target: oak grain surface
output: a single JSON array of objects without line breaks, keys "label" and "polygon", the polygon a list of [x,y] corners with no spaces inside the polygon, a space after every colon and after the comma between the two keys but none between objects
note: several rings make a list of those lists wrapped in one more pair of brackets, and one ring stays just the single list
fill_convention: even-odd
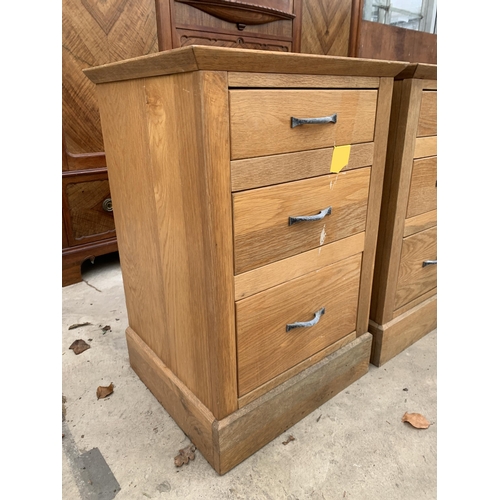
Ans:
[{"label": "oak grain surface", "polygon": [[437,296],[433,295],[413,308],[381,327],[374,323],[370,322],[370,331],[373,335],[371,362],[377,366],[381,366],[431,331],[437,327]]},{"label": "oak grain surface", "polygon": [[377,115],[374,134],[375,140],[373,159],[373,165],[371,169],[371,178],[367,212],[365,244],[360,284],[360,293],[358,307],[357,325],[356,329],[357,335],[363,335],[368,329],[371,295],[371,290],[373,282],[376,251],[382,196],[385,162],[387,151],[387,141],[389,129],[392,92],[393,88],[393,80],[389,78],[381,78],[377,102]]},{"label": "oak grain surface", "polygon": [[[159,356],[162,360],[211,411],[218,419],[237,408],[236,384],[232,244],[227,107],[227,84],[224,72],[197,72],[129,82],[136,92],[135,96],[124,92],[128,83],[99,85],[103,107],[103,125],[107,123],[106,131],[109,176],[114,188],[113,200],[117,195],[122,237],[118,244],[125,256],[124,281],[131,326]],[[121,99],[112,95],[116,85],[120,85]],[[113,114],[119,112],[124,118],[116,121]],[[142,289],[140,293],[133,292],[140,284]],[[214,121],[219,123],[218,127],[211,126]]]},{"label": "oak grain surface", "polygon": [[417,137],[428,136],[433,136],[437,135],[437,92],[433,91],[424,91],[422,93],[422,97],[417,132]]},{"label": "oak grain surface", "polygon": [[283,53],[259,50],[250,50],[195,45],[144,56],[138,57],[119,62],[106,64],[83,71],[93,83],[101,83],[200,70],[239,72],[305,74],[319,75],[393,77],[399,73],[408,65],[404,62],[394,61],[381,61],[344,57],[334,57],[310,54]]},{"label": "oak grain surface", "polygon": [[[116,211],[122,270],[130,327],[128,334],[132,365],[188,435],[198,440],[215,470],[223,474],[367,372],[371,342],[367,325],[393,79],[406,64],[299,54],[192,46],[87,70],[90,80],[97,82],[113,202]],[[335,103],[339,121],[333,127],[299,127],[290,138],[290,116],[306,117],[327,115],[313,106]],[[336,175],[327,171],[334,146],[353,144],[350,164]],[[260,89],[230,90],[228,72],[254,73]],[[244,151],[231,155],[231,147],[239,144],[233,115],[247,106],[249,113],[240,131]],[[289,224],[290,216],[313,215],[331,205],[332,213],[320,221]],[[310,320],[322,306],[326,309],[316,325],[286,331],[286,325]],[[295,74],[302,85],[344,85],[348,88],[296,89],[288,77]],[[239,107],[232,97],[238,95],[256,97]],[[270,89],[271,82],[280,82],[284,87]],[[263,73],[287,74],[267,79]],[[262,128],[265,140],[253,131]],[[369,87],[358,87],[363,80]]]},{"label": "oak grain surface", "polygon": [[409,302],[405,304],[397,309],[395,309],[393,315],[394,319],[410,310],[414,308],[431,297],[437,294],[437,287],[430,289]]},{"label": "oak grain surface", "polygon": [[432,265],[422,266],[423,260],[437,260],[437,227],[433,227],[403,239],[399,273],[398,277],[395,304],[395,309],[397,309],[430,289],[435,288],[437,281],[437,265]]},{"label": "oak grain surface", "polygon": [[[365,230],[370,180],[370,167],[307,179],[286,184],[240,192],[233,195],[235,275],[261,266],[361,232]],[[302,221],[289,226],[289,217],[310,215],[314,215],[331,206],[331,214],[318,221]]]},{"label": "oak grain surface", "polygon": [[239,300],[272,287],[286,282],[355,254],[363,251],[365,242],[365,233],[357,234],[293,256],[252,270],[235,276],[235,299]]},{"label": "oak grain surface", "polygon": [[239,72],[228,72],[228,82],[230,87],[276,88],[360,88],[378,88],[380,79],[376,77],[362,77],[300,74],[282,74]]},{"label": "oak grain surface", "polygon": [[437,136],[429,136],[427,137],[417,137],[415,143],[414,158],[419,158],[429,156],[433,156],[437,155]]},{"label": "oak grain surface", "polygon": [[[361,253],[243,300],[236,302],[238,359],[238,385],[240,397],[348,334],[355,330],[361,261]],[[286,324],[310,321],[321,307],[326,309],[315,326],[298,328],[286,332]]]},{"label": "oak grain surface", "polygon": [[437,210],[437,156],[427,158],[417,159],[413,161],[412,174],[406,216],[407,219],[430,211]]},{"label": "oak grain surface", "polygon": [[384,195],[382,201],[377,249],[370,319],[379,324],[384,324],[392,319],[394,307],[401,252],[402,241],[411,177],[418,119],[422,94],[420,80],[403,80],[394,82],[394,90],[392,102],[388,147],[383,189]]},{"label": "oak grain surface", "polygon": [[409,236],[417,232],[422,231],[429,228],[437,225],[437,210],[432,210],[406,219],[405,221],[403,237]]},{"label": "oak grain surface", "polygon": [[159,243],[157,227],[157,216],[153,184],[153,170],[149,153],[149,142],[147,126],[144,117],[144,86],[141,81],[132,81],[121,84],[111,83],[97,87],[105,144],[108,155],[108,170],[118,244],[120,249],[120,264],[122,272],[129,325],[169,368],[175,371],[174,345],[168,335],[162,338],[165,327],[166,318],[165,291],[162,276],[162,265],[159,253]]},{"label": "oak grain surface", "polygon": [[248,393],[238,399],[239,408],[241,408],[250,402],[265,394],[271,390],[299,373],[309,367],[315,364],[327,356],[356,340],[356,333],[352,332],[336,342],[335,342],[324,349],[309,357],[285,371]]},{"label": "oak grain surface", "polygon": [[[329,174],[331,165],[334,148],[330,147],[296,152],[231,161],[231,182],[233,191],[238,191],[288,182],[305,178]],[[352,145],[348,164],[342,169],[343,173],[348,170],[371,165],[373,161],[373,153],[374,145],[373,142]]]},{"label": "oak grain surface", "polygon": [[[377,90],[230,90],[231,152],[231,159],[238,159],[341,145],[373,141],[377,96]],[[291,117],[302,118],[311,118],[328,116],[337,113],[337,123],[311,124],[291,128]]]}]

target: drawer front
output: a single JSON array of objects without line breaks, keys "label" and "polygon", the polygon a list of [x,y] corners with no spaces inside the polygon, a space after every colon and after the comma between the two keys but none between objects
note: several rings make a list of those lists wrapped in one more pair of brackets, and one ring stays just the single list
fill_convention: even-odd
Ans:
[{"label": "drawer front", "polygon": [[433,156],[437,156],[437,136],[430,136],[424,137],[416,138],[414,154],[414,158],[419,158]]},{"label": "drawer front", "polygon": [[437,135],[437,91],[423,91],[417,130],[417,137]]},{"label": "drawer front", "polygon": [[400,307],[417,298],[426,292],[431,290],[437,286],[437,265],[429,265],[423,266],[424,261],[437,260],[437,228],[436,226],[403,239],[403,243],[395,303],[395,309]]},{"label": "drawer front", "polygon": [[[319,149],[238,160],[231,161],[231,177],[232,191],[239,191],[276,184],[329,174],[331,166],[334,148],[323,148]],[[344,172],[348,170],[372,165],[373,161],[374,142],[358,144],[351,147],[348,163],[343,169]]]},{"label": "drawer front", "polygon": [[[173,3],[173,16],[176,27],[191,30],[196,30],[200,33],[207,32],[207,39],[211,41],[214,46],[214,41],[218,40],[218,35],[223,34],[269,36],[269,38],[289,38],[293,37],[292,26],[292,20],[285,19],[269,18],[269,22],[261,24],[252,24],[250,18],[252,13],[247,10],[243,12],[236,9],[238,3],[234,2],[226,8],[222,7],[218,10],[216,5],[212,5],[208,2],[198,3],[200,8],[177,1]],[[267,6],[265,1],[245,0],[246,4],[254,4],[268,7],[272,6],[276,9],[289,14],[293,14],[293,0],[274,0]],[[243,30],[239,29],[237,23],[245,25]]]},{"label": "drawer front", "polygon": [[176,34],[178,38],[178,46],[183,47],[194,45],[208,45],[220,47],[224,47],[255,50],[266,50],[282,52],[292,52],[292,42],[286,40],[266,39],[249,36],[248,34],[242,35],[240,31],[238,34],[215,33],[182,29],[177,29]]},{"label": "drawer front", "polygon": [[[231,90],[230,95],[231,150],[231,159],[237,159],[268,155],[373,141],[377,99],[377,90]],[[336,113],[336,123],[319,123],[301,125],[291,128],[291,118],[315,118],[328,116]]]},{"label": "drawer front", "polygon": [[[362,254],[358,254],[309,274],[243,300],[236,303],[238,364],[238,384],[240,397],[355,330]],[[287,325],[292,325],[297,322],[310,322],[323,307],[324,312],[314,326],[302,326],[287,330]]]},{"label": "drawer front", "polygon": [[85,239],[93,236],[110,232],[114,232],[115,228],[108,180],[101,180],[73,183],[66,184],[66,193],[69,209],[72,233],[74,239],[79,240]]},{"label": "drawer front", "polygon": [[[365,230],[371,168],[361,169],[268,187],[233,194],[234,240],[235,275],[361,232]],[[331,213],[318,220],[308,220],[290,224],[290,217],[305,216],[315,216],[331,206]]]},{"label": "drawer front", "polygon": [[437,209],[437,157],[430,157],[413,161],[413,165],[406,218],[410,218],[423,213]]}]

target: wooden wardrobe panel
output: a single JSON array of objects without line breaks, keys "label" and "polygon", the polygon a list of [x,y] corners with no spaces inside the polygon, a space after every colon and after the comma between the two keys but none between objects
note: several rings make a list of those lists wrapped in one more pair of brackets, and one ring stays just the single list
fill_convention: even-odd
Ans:
[{"label": "wooden wardrobe panel", "polygon": [[302,13],[301,52],[305,53],[327,55],[344,56],[348,56],[350,29],[352,0],[303,0]]},{"label": "wooden wardrobe panel", "polygon": [[392,60],[437,64],[437,35],[383,24],[374,22],[361,20],[358,29],[358,37],[355,56],[361,58]]},{"label": "wooden wardrobe panel", "polygon": [[97,0],[62,0],[62,74],[63,78],[62,99],[63,127],[65,135],[67,151],[73,154],[80,154],[104,151],[95,87],[83,74],[82,69],[120,60],[157,52],[158,47],[154,0],[136,0],[132,2],[124,0],[110,0],[104,3]]}]

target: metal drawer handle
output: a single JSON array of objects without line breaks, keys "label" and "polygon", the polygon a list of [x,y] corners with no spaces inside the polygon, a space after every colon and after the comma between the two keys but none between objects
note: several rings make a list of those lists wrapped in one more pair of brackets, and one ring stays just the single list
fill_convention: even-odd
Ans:
[{"label": "metal drawer handle", "polygon": [[425,267],[429,265],[437,265],[437,260],[426,260],[422,262],[422,267]]},{"label": "metal drawer handle", "polygon": [[113,211],[112,202],[111,198],[107,198],[103,201],[102,206],[103,210],[107,212],[111,212]]},{"label": "metal drawer handle", "polygon": [[331,206],[326,208],[316,215],[310,216],[301,216],[289,217],[289,226],[294,224],[295,223],[305,221],[317,221],[323,219],[326,215],[330,215],[332,210]]},{"label": "metal drawer handle", "polygon": [[325,308],[323,307],[315,313],[315,315],[313,319],[309,321],[305,322],[296,322],[291,324],[287,324],[286,326],[286,330],[287,332],[295,328],[304,327],[311,327],[315,325],[319,322],[320,318],[325,312]]},{"label": "metal drawer handle", "polygon": [[313,118],[299,118],[291,117],[291,129],[301,125],[308,124],[316,124],[333,123],[337,123],[337,114],[335,113],[331,115],[323,117]]}]

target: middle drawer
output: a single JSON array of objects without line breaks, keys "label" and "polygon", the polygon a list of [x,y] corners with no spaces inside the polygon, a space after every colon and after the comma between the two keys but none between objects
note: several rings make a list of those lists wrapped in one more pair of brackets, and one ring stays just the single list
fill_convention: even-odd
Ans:
[{"label": "middle drawer", "polygon": [[[236,193],[233,194],[234,244],[235,275],[361,232],[365,230],[371,168],[365,167],[360,169]],[[313,220],[299,220],[304,216],[313,218]]]}]

